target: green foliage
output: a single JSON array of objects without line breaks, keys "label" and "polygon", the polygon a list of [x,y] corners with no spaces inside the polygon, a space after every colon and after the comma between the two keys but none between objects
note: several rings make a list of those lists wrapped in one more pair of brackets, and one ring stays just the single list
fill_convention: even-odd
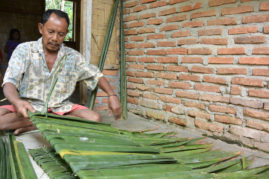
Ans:
[{"label": "green foliage", "polygon": [[58,9],[63,11],[67,13],[70,19],[70,24],[68,28],[68,32],[69,31],[65,38],[65,41],[71,41],[75,40],[73,38],[74,30],[73,25],[74,19],[73,21],[74,13],[74,3],[72,1],[64,0],[46,0],[46,10],[49,9]]}]

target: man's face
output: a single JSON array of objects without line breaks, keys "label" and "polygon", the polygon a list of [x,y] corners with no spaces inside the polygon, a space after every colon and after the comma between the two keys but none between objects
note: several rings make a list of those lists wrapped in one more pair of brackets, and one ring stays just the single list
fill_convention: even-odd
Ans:
[{"label": "man's face", "polygon": [[39,31],[42,35],[43,42],[42,40],[44,50],[54,53],[58,52],[59,49],[64,40],[65,37],[68,31],[68,25],[65,19],[65,18],[58,17],[56,14],[52,13],[49,18],[47,22],[44,24],[40,24],[38,25],[39,29]]}]

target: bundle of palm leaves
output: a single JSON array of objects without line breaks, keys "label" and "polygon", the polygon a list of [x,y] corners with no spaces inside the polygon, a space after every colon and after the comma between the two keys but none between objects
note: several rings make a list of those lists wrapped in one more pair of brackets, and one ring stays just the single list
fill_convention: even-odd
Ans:
[{"label": "bundle of palm leaves", "polygon": [[269,165],[257,168],[248,169],[251,163],[251,158],[242,158],[239,153],[232,153],[216,150],[212,150],[212,144],[200,144],[201,138],[195,139],[181,138],[171,137],[171,133],[159,133],[131,132],[114,128],[107,124],[99,123],[76,118],[61,116],[50,114],[47,117],[36,113],[29,115],[31,119],[44,136],[50,143],[54,150],[50,149],[36,149],[31,152],[33,157],[41,165],[51,178],[78,178],[112,179],[161,178],[169,179],[170,178],[227,178],[266,178],[269,174]]},{"label": "bundle of palm leaves", "polygon": [[15,137],[12,135],[0,135],[0,170],[1,168],[0,177],[2,179],[36,179],[37,177],[31,163],[29,159],[28,154],[22,143],[15,140]]}]

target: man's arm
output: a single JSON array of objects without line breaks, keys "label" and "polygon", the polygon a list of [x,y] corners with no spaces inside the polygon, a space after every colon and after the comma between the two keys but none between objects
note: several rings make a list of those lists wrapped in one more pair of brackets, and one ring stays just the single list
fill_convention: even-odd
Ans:
[{"label": "man's arm", "polygon": [[17,113],[21,115],[26,118],[28,117],[27,112],[28,110],[32,112],[34,112],[35,111],[31,104],[24,100],[20,99],[19,95],[15,86],[11,83],[6,83],[3,88],[3,91],[5,96],[9,101],[12,105],[13,104],[17,111]]},{"label": "man's arm", "polygon": [[120,119],[121,115],[121,105],[117,96],[112,89],[110,85],[106,79],[105,77],[101,77],[98,82],[98,86],[104,91],[108,94],[109,104],[108,104],[110,109],[114,115],[116,120],[119,119]]}]

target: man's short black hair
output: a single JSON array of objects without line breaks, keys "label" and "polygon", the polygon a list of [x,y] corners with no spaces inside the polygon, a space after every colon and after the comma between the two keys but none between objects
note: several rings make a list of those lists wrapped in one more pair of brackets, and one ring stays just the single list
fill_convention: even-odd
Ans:
[{"label": "man's short black hair", "polygon": [[70,21],[68,16],[67,13],[60,10],[54,9],[49,9],[43,13],[42,20],[42,24],[44,25],[48,20],[51,14],[56,14],[58,17],[65,18],[66,21],[69,27],[69,25]]}]

